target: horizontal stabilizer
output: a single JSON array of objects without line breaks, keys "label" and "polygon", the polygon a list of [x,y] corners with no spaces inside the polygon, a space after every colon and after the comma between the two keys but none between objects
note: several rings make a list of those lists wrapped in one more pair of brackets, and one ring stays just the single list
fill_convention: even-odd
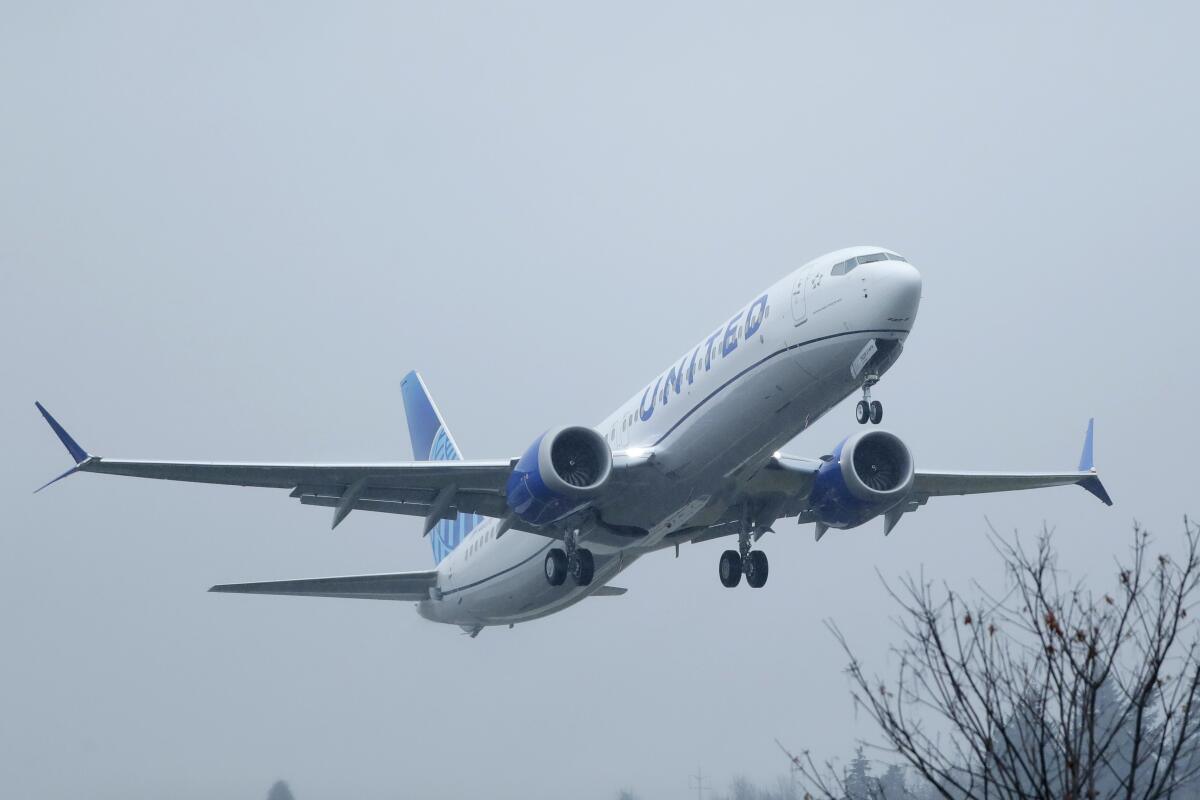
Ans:
[{"label": "horizontal stabilizer", "polygon": [[210,588],[209,592],[279,595],[410,601],[429,599],[431,589],[437,588],[437,570],[428,571],[290,580],[217,585]]}]

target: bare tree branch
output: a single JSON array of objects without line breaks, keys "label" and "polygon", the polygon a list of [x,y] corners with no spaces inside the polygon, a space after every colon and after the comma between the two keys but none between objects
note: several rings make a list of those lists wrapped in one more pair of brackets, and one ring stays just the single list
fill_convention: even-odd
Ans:
[{"label": "bare tree branch", "polygon": [[[1128,562],[1117,561],[1113,588],[1097,596],[1084,581],[1074,582],[1059,568],[1050,530],[1044,530],[1032,548],[992,531],[990,542],[1005,568],[1006,589],[996,596],[974,583],[970,598],[945,585],[937,588],[923,574],[884,585],[897,610],[898,643],[890,650],[898,666],[890,681],[868,675],[840,629],[832,621],[826,625],[847,656],[852,699],[877,724],[883,740],[878,748],[903,759],[928,790],[927,795],[949,800],[1027,798],[1051,800],[1155,800],[1200,791],[1200,644],[1193,614],[1200,597],[1200,530],[1185,518],[1182,561],[1151,553],[1152,538],[1136,523]],[[806,752],[799,766],[810,795],[839,800],[881,796],[879,787],[817,762]]]}]

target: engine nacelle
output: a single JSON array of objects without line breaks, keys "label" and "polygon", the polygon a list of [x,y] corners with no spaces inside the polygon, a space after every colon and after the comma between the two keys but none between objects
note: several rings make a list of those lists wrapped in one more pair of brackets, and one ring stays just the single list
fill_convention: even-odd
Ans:
[{"label": "engine nacelle", "polygon": [[600,434],[587,427],[572,426],[553,429],[538,437],[519,460],[507,482],[507,505],[524,521],[537,526],[555,522],[587,507],[609,479],[612,469],[612,454],[607,442]]},{"label": "engine nacelle", "polygon": [[832,528],[852,528],[888,511],[905,499],[911,490],[914,474],[914,463],[910,451],[898,436],[882,430],[868,430],[850,436],[836,447],[831,457],[819,468],[810,493],[810,506],[818,521]]}]

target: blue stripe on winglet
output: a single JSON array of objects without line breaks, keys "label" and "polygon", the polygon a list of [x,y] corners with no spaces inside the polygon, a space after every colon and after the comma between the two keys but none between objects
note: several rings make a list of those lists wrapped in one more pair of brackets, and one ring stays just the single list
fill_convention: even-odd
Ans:
[{"label": "blue stripe on winglet", "polygon": [[35,401],[35,405],[73,458],[77,465],[87,460],[90,456],[65,430],[40,403]]}]

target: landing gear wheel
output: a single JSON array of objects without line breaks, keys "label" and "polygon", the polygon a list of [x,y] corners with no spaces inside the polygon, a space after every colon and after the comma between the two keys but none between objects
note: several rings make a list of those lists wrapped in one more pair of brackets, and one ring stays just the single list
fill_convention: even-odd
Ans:
[{"label": "landing gear wheel", "polygon": [[861,399],[856,406],[856,418],[859,424],[866,424],[871,417],[871,408],[867,401]]},{"label": "landing gear wheel", "polygon": [[722,552],[719,563],[719,575],[722,585],[728,588],[736,587],[740,581],[742,574],[742,560],[740,554],[732,549]]},{"label": "landing gear wheel", "polygon": [[743,569],[749,586],[756,589],[764,586],[768,578],[769,566],[767,557],[765,552],[755,550],[748,554],[743,565]]},{"label": "landing gear wheel", "polygon": [[560,549],[555,548],[548,551],[545,560],[544,568],[546,580],[552,586],[559,586],[563,584],[568,574],[567,563],[568,559],[564,551]]},{"label": "landing gear wheel", "polygon": [[586,586],[590,584],[594,575],[594,557],[590,550],[581,548],[575,551],[573,558],[569,559],[568,566],[571,576],[575,583],[580,586]]},{"label": "landing gear wheel", "polygon": [[883,415],[883,409],[880,401],[871,401],[869,405],[869,416],[871,424],[878,424],[882,421]]}]

